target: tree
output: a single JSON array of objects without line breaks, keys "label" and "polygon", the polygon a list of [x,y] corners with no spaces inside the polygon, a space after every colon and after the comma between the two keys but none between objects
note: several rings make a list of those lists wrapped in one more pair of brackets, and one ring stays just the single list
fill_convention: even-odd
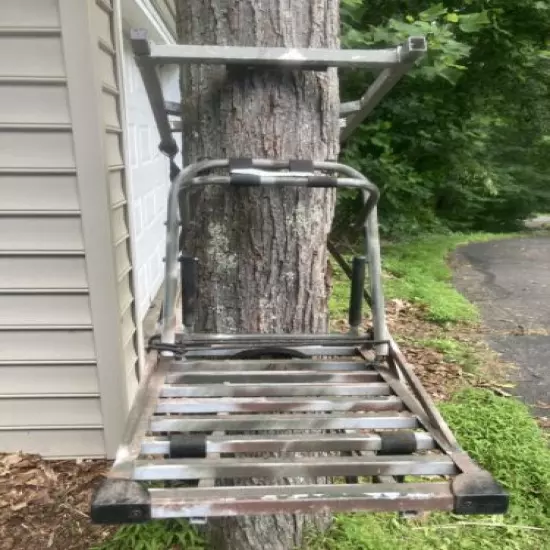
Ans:
[{"label": "tree", "polygon": [[[327,330],[326,243],[335,203],[333,191],[297,189],[273,190],[243,189],[230,191],[210,188],[192,198],[193,223],[184,245],[199,258],[200,295],[196,325],[199,330],[222,332],[323,332]],[[185,164],[207,158],[255,157],[286,159],[299,158],[317,160],[337,159],[339,130],[338,117],[339,98],[336,72],[282,72],[277,69],[238,70],[215,66],[186,68],[182,75],[183,147]],[[180,43],[252,46],[339,47],[339,0],[311,0],[291,3],[281,0],[178,0],[178,34]],[[214,521],[211,532],[214,548],[237,550],[251,549],[288,550],[299,544],[305,527],[326,527],[328,517],[266,516]],[[291,480],[298,484],[307,480]]]}]

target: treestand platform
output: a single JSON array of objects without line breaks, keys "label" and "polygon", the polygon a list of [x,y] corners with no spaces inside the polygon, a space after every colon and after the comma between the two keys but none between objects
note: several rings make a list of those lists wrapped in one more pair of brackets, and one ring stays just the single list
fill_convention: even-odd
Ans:
[{"label": "treestand platform", "polygon": [[[221,159],[192,164],[180,171],[172,161],[172,180],[168,203],[165,279],[161,334],[150,346],[154,361],[140,383],[114,465],[92,500],[91,517],[96,523],[134,523],[156,518],[186,518],[196,522],[219,516],[358,511],[414,512],[439,510],[462,514],[503,514],[508,508],[508,495],[492,476],[477,465],[461,448],[387,330],[384,311],[376,205],[380,194],[377,187],[355,169],[335,162],[313,162],[306,160]],[[180,249],[180,231],[185,233],[190,217],[188,195],[210,185],[223,186],[230,192],[240,187],[297,187],[358,189],[364,203],[359,224],[364,230],[366,252],[349,266],[331,243],[329,249],[351,279],[348,334],[196,334],[193,329],[197,298],[197,261]],[[135,33],[133,43],[161,136],[161,148],[172,160],[177,152],[167,114],[177,113],[179,107],[163,102],[155,66],[161,63],[211,63],[255,65],[283,65],[306,70],[321,70],[327,66],[366,66],[383,70],[373,86],[356,105],[342,105],[341,113],[352,114],[352,126],[360,121],[425,47],[424,38],[413,38],[398,48],[371,52],[186,46],[151,47],[142,33]],[[175,303],[180,282],[183,294],[183,331],[176,332]],[[372,327],[363,332],[362,305],[365,297],[371,306]],[[364,290],[367,266],[370,292]]]}]

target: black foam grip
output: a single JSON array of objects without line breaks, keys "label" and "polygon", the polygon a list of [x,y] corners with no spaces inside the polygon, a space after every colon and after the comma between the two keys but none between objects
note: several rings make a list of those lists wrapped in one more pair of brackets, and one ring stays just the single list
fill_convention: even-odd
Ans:
[{"label": "black foam grip", "polygon": [[314,168],[313,162],[310,160],[306,160],[294,159],[289,161],[289,170],[292,172],[313,172]]},{"label": "black foam grip", "polygon": [[413,431],[406,431],[399,431],[391,432],[392,431],[378,433],[381,439],[381,448],[378,452],[379,455],[401,455],[414,453],[417,449],[417,444],[415,434]]},{"label": "black foam grip", "polygon": [[253,165],[252,158],[232,158],[230,159],[229,160],[229,170],[231,171],[237,169],[244,169],[251,168]]},{"label": "black foam grip", "polygon": [[206,458],[207,453],[206,448],[206,437],[203,435],[177,434],[173,434],[170,436],[169,449],[169,454],[170,458]]},{"label": "black foam grip", "polygon": [[308,176],[308,182],[307,187],[328,188],[333,188],[337,187],[337,178],[332,177],[328,176],[318,175],[313,176]]},{"label": "black foam grip", "polygon": [[235,186],[246,187],[259,186],[261,183],[261,176],[254,174],[230,174],[230,184]]},{"label": "black foam grip", "polygon": [[351,327],[357,328],[362,323],[362,316],[363,294],[365,278],[365,271],[366,261],[365,257],[359,256],[361,257],[354,257],[352,263],[351,286],[349,309],[349,323]]},{"label": "black foam grip", "polygon": [[185,327],[192,327],[196,312],[196,304],[198,296],[198,262],[195,257],[188,255],[184,255],[180,258],[181,266],[182,300],[183,323]]}]

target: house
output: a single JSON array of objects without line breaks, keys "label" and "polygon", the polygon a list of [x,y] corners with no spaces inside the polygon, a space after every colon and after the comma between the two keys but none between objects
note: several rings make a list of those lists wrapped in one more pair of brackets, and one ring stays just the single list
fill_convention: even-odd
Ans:
[{"label": "house", "polygon": [[[0,5],[0,452],[25,451],[49,457],[113,457],[144,365],[143,322],[161,287],[164,249],[164,224],[168,183],[168,161],[158,150],[158,135],[128,40],[129,28],[145,28],[156,43],[175,43],[175,0],[1,0]],[[161,73],[166,99],[179,100],[178,69],[169,66]]]}]

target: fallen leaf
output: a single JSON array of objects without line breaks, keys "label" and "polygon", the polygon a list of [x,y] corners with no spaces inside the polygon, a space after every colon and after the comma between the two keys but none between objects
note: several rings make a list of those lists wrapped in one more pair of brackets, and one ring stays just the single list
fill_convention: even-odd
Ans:
[{"label": "fallen leaf", "polygon": [[17,511],[27,507],[27,503],[25,502],[21,502],[14,504],[10,507],[12,511]]}]

